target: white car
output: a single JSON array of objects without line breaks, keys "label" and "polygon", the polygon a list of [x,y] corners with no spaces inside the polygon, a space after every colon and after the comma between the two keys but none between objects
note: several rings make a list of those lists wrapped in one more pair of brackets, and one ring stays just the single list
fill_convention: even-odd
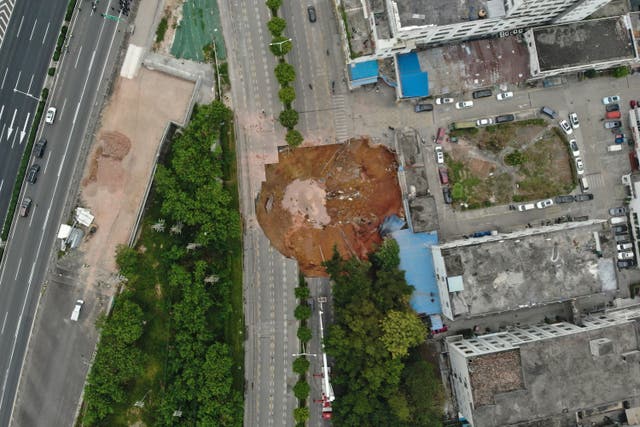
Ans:
[{"label": "white car", "polygon": [[528,204],[521,204],[517,206],[517,210],[521,212],[526,211],[533,209],[535,209],[535,204],[531,203],[526,203]]},{"label": "white car", "polygon": [[572,154],[574,158],[576,158],[580,156],[580,153],[579,148],[575,139],[571,139],[569,142],[569,146]]},{"label": "white car", "polygon": [[536,203],[536,207],[539,209],[543,209],[551,206],[554,204],[552,199],[546,199],[544,200],[539,201]]},{"label": "white car", "polygon": [[444,157],[443,150],[441,146],[436,146],[435,149],[437,164],[444,164]]},{"label": "white car", "polygon": [[571,127],[575,129],[578,129],[580,126],[580,120],[578,120],[578,115],[575,113],[569,113],[569,122],[571,122]]},{"label": "white car", "polygon": [[81,309],[84,303],[84,301],[80,299],[79,298],[76,302],[70,318],[73,321],[78,321]]},{"label": "white car", "polygon": [[617,250],[623,252],[623,251],[627,251],[633,248],[633,244],[631,243],[623,243],[621,244],[617,244]]},{"label": "white car", "polygon": [[54,122],[57,110],[55,107],[51,107],[47,110],[45,118],[45,123],[49,124],[53,124]]},{"label": "white car", "polygon": [[566,120],[561,120],[559,123],[560,126],[563,131],[568,135],[572,134],[573,131],[570,125],[569,124]]},{"label": "white car", "polygon": [[575,160],[577,174],[579,175],[583,175],[584,173],[584,167],[582,159],[579,157],[578,156]]},{"label": "white car", "polygon": [[454,99],[453,98],[439,97],[435,99],[435,101],[437,105],[445,104],[449,104],[454,103]]},{"label": "white car", "polygon": [[478,119],[476,122],[477,126],[485,126],[493,124],[494,122],[492,118],[481,118],[483,119]]},{"label": "white car", "polygon": [[496,95],[496,99],[499,101],[505,100],[513,97],[513,92],[509,91],[510,92],[505,92],[499,93]]},{"label": "white car", "polygon": [[456,102],[455,107],[457,109],[464,109],[473,107],[473,101],[462,101],[457,103]]},{"label": "white car", "polygon": [[616,96],[611,96],[603,98],[602,103],[605,105],[617,103],[621,100],[620,96],[614,95]]},{"label": "white car", "polygon": [[631,259],[632,259],[635,257],[633,251],[627,251],[623,252],[618,252],[617,258],[620,260]]}]

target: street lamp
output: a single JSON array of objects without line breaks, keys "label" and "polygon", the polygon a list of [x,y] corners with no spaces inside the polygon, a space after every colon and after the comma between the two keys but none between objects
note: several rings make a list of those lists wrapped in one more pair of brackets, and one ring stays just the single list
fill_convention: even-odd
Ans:
[{"label": "street lamp", "polygon": [[309,353],[294,353],[290,356],[294,357],[303,356],[310,356],[317,357],[317,354]]},{"label": "street lamp", "polygon": [[[292,42],[292,39],[290,38],[283,40],[279,42],[273,42],[268,45],[273,46],[277,45],[280,46],[284,43],[288,42]],[[280,48],[281,50],[281,47]]]}]

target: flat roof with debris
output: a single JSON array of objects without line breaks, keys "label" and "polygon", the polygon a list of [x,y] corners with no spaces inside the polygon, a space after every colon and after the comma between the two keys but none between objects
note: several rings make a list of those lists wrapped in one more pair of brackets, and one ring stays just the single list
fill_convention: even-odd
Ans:
[{"label": "flat roof with debris", "polygon": [[546,71],[619,60],[635,58],[632,36],[625,16],[617,16],[617,17],[589,20],[568,24],[539,27],[532,30],[540,71]]},{"label": "flat roof with debris", "polygon": [[[509,234],[455,241],[433,247],[434,263],[441,276],[439,286],[448,294],[453,316],[465,315],[472,316],[530,307],[598,293],[606,289],[617,288],[614,264],[615,248],[605,220],[590,220],[529,229]],[[596,252],[596,231],[603,256],[599,257]]]},{"label": "flat roof with debris", "polygon": [[632,407],[636,406],[640,395],[640,357],[638,335],[640,331],[637,322],[629,322],[548,339],[520,344],[519,349],[474,357],[469,360],[469,365],[472,393],[474,397],[473,421],[476,426],[517,425],[535,420],[537,424],[547,426],[564,425],[561,421],[576,421],[576,411],[586,416],[595,411],[603,412],[615,405],[620,406],[622,401],[628,400]]},{"label": "flat roof with debris", "polygon": [[[461,0],[457,1],[445,0],[397,0],[396,2],[399,16],[402,27],[433,25],[445,25],[462,22],[478,20],[483,13],[487,16],[489,8],[487,4],[493,2],[490,0]],[[502,10],[504,15],[504,6]]]}]

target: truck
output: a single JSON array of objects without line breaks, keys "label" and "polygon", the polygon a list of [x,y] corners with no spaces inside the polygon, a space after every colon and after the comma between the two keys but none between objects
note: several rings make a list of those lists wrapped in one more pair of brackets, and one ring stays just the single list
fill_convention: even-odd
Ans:
[{"label": "truck", "polygon": [[454,122],[450,125],[450,129],[453,130],[468,129],[475,128],[477,127],[476,122],[470,121],[463,121],[459,122]]}]

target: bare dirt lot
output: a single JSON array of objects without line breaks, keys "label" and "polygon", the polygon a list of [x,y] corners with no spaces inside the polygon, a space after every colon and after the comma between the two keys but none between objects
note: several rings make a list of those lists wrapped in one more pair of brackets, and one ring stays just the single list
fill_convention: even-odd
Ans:
[{"label": "bare dirt lot", "polygon": [[335,245],[343,257],[357,256],[363,259],[381,241],[376,229],[385,217],[392,214],[402,216],[401,197],[396,174],[395,156],[384,147],[370,145],[368,140],[354,140],[349,143],[303,148],[280,154],[279,163],[266,166],[266,181],[262,186],[256,208],[258,221],[273,245],[286,256],[296,258],[303,273],[308,276],[327,276],[321,261],[331,256]]},{"label": "bare dirt lot", "polygon": [[127,243],[138,212],[153,165],[156,151],[165,128],[169,121],[182,122],[193,91],[193,83],[141,68],[137,78],[132,80],[119,78],[110,101],[102,116],[101,127],[97,133],[97,139],[88,158],[81,184],[80,200],[83,206],[90,208],[95,217],[95,223],[98,227],[97,232],[80,247],[89,268],[87,283],[92,283],[116,271],[114,254],[117,245]]}]

